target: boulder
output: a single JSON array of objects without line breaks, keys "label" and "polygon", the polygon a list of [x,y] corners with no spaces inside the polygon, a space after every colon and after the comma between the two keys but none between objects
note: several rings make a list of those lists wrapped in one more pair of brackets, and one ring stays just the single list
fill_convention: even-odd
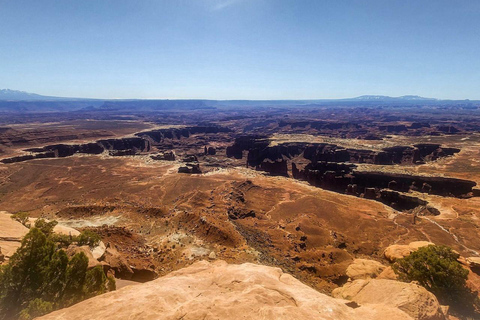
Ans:
[{"label": "boulder", "polygon": [[350,300],[360,305],[369,304],[379,304],[397,308],[403,311],[414,319],[421,320],[442,320],[446,319],[439,303],[435,296],[424,288],[413,283],[406,283],[392,280],[378,279],[372,279],[368,280],[357,280],[349,282],[342,287],[336,289],[331,293],[335,297]]},{"label": "boulder", "polygon": [[89,246],[81,246],[71,245],[67,248],[66,252],[69,257],[73,257],[76,254],[82,252],[87,256],[88,260],[88,269],[91,269],[97,266],[101,266],[102,265],[98,260],[94,258],[90,249]]},{"label": "boulder", "polygon": [[387,267],[382,264],[378,262],[373,260],[361,259],[355,259],[352,264],[347,267],[346,273],[349,278],[353,280],[362,279],[375,278]]},{"label": "boulder", "polygon": [[390,266],[388,267],[387,267],[378,275],[377,279],[381,279],[396,280],[398,279],[398,277]]},{"label": "boulder", "polygon": [[216,259],[216,255],[214,251],[211,251],[208,257],[210,260],[214,260]]},{"label": "boulder", "polygon": [[417,250],[421,247],[427,246],[430,245],[434,245],[434,243],[426,241],[416,241],[406,245],[392,245],[386,248],[384,252],[384,256],[388,261],[393,262],[399,259],[403,258],[407,256],[412,252]]},{"label": "boulder", "polygon": [[422,247],[424,247],[430,245],[434,245],[434,243],[426,241],[413,241],[415,242],[411,242],[408,246],[412,249],[412,252],[417,250]]},{"label": "boulder", "polygon": [[467,262],[469,267],[473,270],[478,271],[476,272],[480,271],[480,257],[470,257],[466,259]]},{"label": "boulder", "polygon": [[465,269],[469,270],[467,281],[467,285],[471,290],[475,291],[480,292],[480,258],[478,257],[469,257],[467,258],[459,257],[458,261],[462,264]]},{"label": "boulder", "polygon": [[92,249],[91,250],[93,257],[98,260],[101,260],[105,253],[106,249],[106,247],[105,245],[101,240],[98,245]]},{"label": "boulder", "polygon": [[404,257],[408,256],[412,251],[408,245],[391,245],[385,249],[384,254],[385,257],[388,261],[393,262]]},{"label": "boulder", "polygon": [[288,320],[292,319],[313,320],[355,320],[359,319],[380,320],[406,320],[412,318],[398,308],[381,305],[348,306],[347,301],[330,297],[309,287],[277,268],[247,263],[239,265],[230,265],[223,261],[210,262],[202,261],[183,269],[171,273],[161,278],[142,284],[126,287],[83,301],[68,308],[59,310],[39,318],[39,320],[77,320],[84,319],[99,320],[134,319],[138,320],[153,319],[163,319],[167,320],[180,319],[186,320],[203,319],[276,319]]},{"label": "boulder", "polygon": [[102,259],[114,272],[116,278],[119,278],[128,280],[132,279],[134,272],[128,264],[127,260],[115,249],[111,247],[106,248],[106,249]]}]

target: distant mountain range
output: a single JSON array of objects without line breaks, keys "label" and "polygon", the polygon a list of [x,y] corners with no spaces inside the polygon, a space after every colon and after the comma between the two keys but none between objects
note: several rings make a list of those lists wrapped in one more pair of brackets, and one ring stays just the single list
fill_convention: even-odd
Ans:
[{"label": "distant mountain range", "polygon": [[47,96],[36,94],[23,91],[7,89],[0,89],[0,100],[19,101],[46,101],[61,100],[65,101],[74,100],[91,100],[93,99],[70,98],[61,97]]},{"label": "distant mountain range", "polygon": [[[60,100],[66,101],[73,100],[111,100],[109,99],[96,99],[74,98],[70,98],[50,96],[46,96],[28,92],[16,90],[6,89],[0,89],[0,100],[21,101],[37,101]],[[353,98],[339,99],[322,99],[300,100],[297,101],[330,101],[334,100],[345,101],[393,101],[397,100],[406,101],[416,101],[435,100],[439,99],[421,97],[421,96],[412,95],[408,95],[397,97],[393,97],[381,95],[365,95]],[[132,99],[122,99],[125,100],[134,100]],[[292,99],[287,101],[293,101]],[[237,101],[242,101],[240,100],[234,100]],[[271,101],[276,101],[274,100],[268,100]],[[284,100],[278,100],[281,101],[286,101]]]},{"label": "distant mountain range", "polygon": [[313,108],[322,107],[374,107],[378,106],[399,107],[446,106],[454,106],[469,109],[480,109],[480,101],[466,100],[442,100],[412,95],[393,97],[381,95],[365,95],[353,98],[337,99],[293,100],[223,100],[189,99],[99,99],[71,98],[48,96],[8,89],[0,89],[0,112],[103,112],[114,112],[118,110],[141,112],[186,109],[190,110],[201,109],[232,108],[245,108],[268,107],[274,108],[293,107]]},{"label": "distant mountain range", "polygon": [[396,100],[409,101],[418,101],[433,100],[437,100],[439,99],[431,98],[427,98],[415,95],[406,95],[398,97],[393,97],[381,95],[364,95],[355,98],[347,99],[342,99],[345,100],[368,101],[392,101]]}]

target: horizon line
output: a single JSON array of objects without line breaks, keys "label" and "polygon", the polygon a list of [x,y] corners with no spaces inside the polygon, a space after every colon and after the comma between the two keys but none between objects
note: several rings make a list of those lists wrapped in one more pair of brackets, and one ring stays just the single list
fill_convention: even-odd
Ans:
[{"label": "horizon line", "polygon": [[[63,99],[61,98],[70,99],[99,100],[199,100],[222,101],[308,101],[331,100],[343,100],[373,97],[399,99],[409,97],[416,97],[421,98],[418,100],[461,101],[480,101],[480,99],[460,98],[439,98],[425,97],[421,95],[407,94],[396,96],[392,96],[385,94],[364,94],[357,96],[338,97],[330,98],[262,98],[258,99],[246,98],[230,98],[226,99],[204,98],[166,97],[155,97],[133,98],[121,98],[117,97],[107,98],[101,98],[70,96],[42,94],[19,90],[5,88],[0,90],[0,92],[5,90],[32,95],[40,96],[40,97],[44,98]],[[32,99],[22,100],[17,101],[32,101],[39,100],[32,96]],[[6,102],[10,100],[2,100]]]}]

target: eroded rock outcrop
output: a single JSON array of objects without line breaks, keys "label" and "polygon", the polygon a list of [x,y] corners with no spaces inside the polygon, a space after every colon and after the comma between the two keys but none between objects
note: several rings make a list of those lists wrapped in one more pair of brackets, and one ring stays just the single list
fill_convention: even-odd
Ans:
[{"label": "eroded rock outcrop", "polygon": [[362,279],[377,278],[387,267],[379,262],[373,260],[361,259],[355,259],[352,264],[347,267],[346,273],[349,278],[353,280]]},{"label": "eroded rock outcrop", "polygon": [[398,282],[393,280],[377,279],[364,280],[360,279],[346,284],[343,287],[335,289],[332,293],[334,297],[350,300],[360,305],[365,304],[377,303],[388,306],[398,308],[406,313],[414,319],[423,320],[444,320],[446,318],[442,311],[439,303],[435,296],[424,288],[418,285],[411,283]]},{"label": "eroded rock outcrop", "polygon": [[202,173],[200,166],[198,162],[189,162],[184,165],[179,167],[178,169],[178,173],[198,174]]},{"label": "eroded rock outcrop", "polygon": [[387,260],[391,262],[395,262],[397,259],[401,259],[411,254],[410,253],[417,250],[422,247],[430,245],[434,245],[434,243],[426,241],[414,241],[407,245],[392,245],[386,248],[384,252],[384,255]]},{"label": "eroded rock outcrop", "polygon": [[176,157],[174,152],[172,151],[166,151],[168,152],[164,152],[156,154],[149,156],[154,160],[158,160],[171,161],[175,161]]},{"label": "eroded rock outcrop", "polygon": [[420,206],[427,206],[426,202],[413,196],[408,196],[398,193],[414,191],[444,196],[467,197],[474,195],[473,188],[477,184],[473,181],[452,178],[421,176],[380,172],[357,171],[357,163],[366,163],[378,165],[409,164],[421,164],[458,153],[460,149],[443,147],[438,144],[417,144],[413,146],[398,146],[386,148],[380,151],[344,148],[334,144],[297,142],[283,143],[276,145],[271,145],[268,136],[250,135],[238,137],[233,145],[226,149],[227,156],[242,159],[245,152],[247,156],[247,165],[261,171],[267,172],[271,175],[290,176],[296,179],[305,180],[315,186],[334,191],[363,197],[380,201],[399,210],[410,210]]},{"label": "eroded rock outcrop", "polygon": [[468,265],[471,269],[473,271],[478,274],[480,274],[480,257],[470,257],[466,258]]},{"label": "eroded rock outcrop", "polygon": [[140,137],[154,144],[160,143],[167,139],[171,139],[176,140],[183,138],[187,138],[194,134],[206,134],[227,133],[232,131],[231,129],[223,127],[211,125],[205,126],[197,126],[178,128],[172,128],[160,129],[148,131],[141,132],[136,134],[136,136]]},{"label": "eroded rock outcrop", "polygon": [[59,158],[68,157],[78,153],[83,154],[100,154],[106,151],[112,156],[133,155],[142,152],[151,150],[149,141],[136,137],[131,138],[124,138],[99,140],[96,142],[81,144],[60,144],[50,145],[40,148],[33,148],[27,149],[24,151],[31,153],[29,154],[3,159],[0,162],[5,163],[5,164],[19,162],[36,159],[51,158]]},{"label": "eroded rock outcrop", "polygon": [[235,141],[233,145],[227,148],[227,156],[241,159],[243,151],[248,151],[248,165],[253,166],[257,166],[266,159],[273,161],[285,158],[292,158],[303,153],[303,157],[309,160],[313,163],[320,162],[338,162],[365,163],[381,165],[406,164],[420,164],[456,154],[461,149],[453,148],[445,148],[438,144],[417,144],[413,146],[397,146],[384,148],[380,151],[348,148],[341,147],[335,144],[321,143],[289,142],[271,146],[266,136],[251,135],[238,137]]},{"label": "eroded rock outcrop", "polygon": [[320,293],[309,287],[277,268],[251,264],[229,265],[221,260],[213,263],[202,261],[191,266],[172,273],[166,276],[144,284],[133,286],[128,286],[116,291],[92,298],[65,309],[59,310],[37,319],[45,320],[114,319],[172,319],[239,319],[279,319],[352,320],[363,319],[378,320],[382,319],[397,320],[413,319],[397,307],[375,304],[367,304],[354,308],[347,305],[347,301],[333,298]]}]

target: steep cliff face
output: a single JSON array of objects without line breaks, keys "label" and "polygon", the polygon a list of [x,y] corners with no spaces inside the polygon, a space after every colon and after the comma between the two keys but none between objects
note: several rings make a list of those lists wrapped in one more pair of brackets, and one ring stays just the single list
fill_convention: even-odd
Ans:
[{"label": "steep cliff face", "polygon": [[[59,144],[49,145],[39,148],[32,148],[24,150],[29,153],[24,155],[3,159],[0,162],[7,164],[12,163],[44,158],[59,158],[71,156],[77,153],[90,154],[100,154],[106,151],[112,156],[119,156],[134,155],[143,152],[150,152],[153,146],[159,146],[167,139],[180,139],[183,137],[187,138],[194,134],[210,134],[231,132],[231,130],[227,128],[215,126],[193,126],[195,127],[174,128],[155,130],[138,133],[135,137],[120,138],[112,139],[105,139],[94,142],[82,144]],[[217,151],[211,147],[207,151],[211,154]]]},{"label": "steep cliff face", "polygon": [[155,144],[156,143],[160,143],[167,139],[176,139],[187,138],[194,134],[205,134],[226,133],[232,131],[228,128],[216,126],[193,126],[195,127],[173,128],[161,129],[142,132],[135,134],[137,136],[150,141]]},{"label": "steep cliff face", "polygon": [[449,148],[443,148],[439,145],[417,145],[413,147],[403,146],[390,147],[379,151],[343,148],[333,144],[318,143],[314,144],[298,143],[287,143],[270,147],[260,143],[254,139],[246,139],[242,141],[242,146],[236,145],[232,146],[232,150],[240,149],[249,151],[248,160],[248,165],[255,166],[261,163],[264,159],[277,160],[283,157],[291,158],[299,155],[303,153],[303,157],[313,162],[318,162],[322,161],[331,162],[340,162],[363,163],[382,165],[405,164],[419,164],[431,161],[458,153],[461,149]]},{"label": "steep cliff face", "polygon": [[[318,162],[308,164],[303,170],[299,170],[294,162],[292,165],[292,174],[294,178],[307,181],[313,185],[335,191],[342,192],[350,190],[354,187],[356,191],[351,191],[346,193],[359,195],[369,188],[374,188],[378,190],[385,189],[389,189],[401,192],[415,191],[444,196],[464,197],[469,195],[476,183],[472,181],[454,178],[434,177],[408,175],[380,172],[364,172],[354,170],[356,166],[351,164],[342,164],[331,162]],[[379,191],[377,197],[381,197]]]},{"label": "steep cliff face", "polygon": [[138,138],[124,138],[120,139],[116,139],[100,140],[96,143],[100,145],[106,150],[131,150],[141,152],[145,151],[146,152],[150,151],[150,143],[144,139]]},{"label": "steep cliff face", "polygon": [[411,190],[443,196],[451,196],[460,197],[466,195],[471,192],[476,183],[472,181],[452,178],[436,177],[417,176],[378,172],[355,172],[353,182],[359,185],[367,187],[388,188],[398,191],[407,192]]},{"label": "steep cliff face", "polygon": [[452,178],[417,176],[380,172],[365,172],[357,171],[355,163],[364,163],[376,165],[408,165],[421,164],[458,153],[461,149],[451,148],[444,148],[438,144],[417,144],[413,146],[398,146],[386,148],[380,151],[342,148],[335,144],[319,143],[287,143],[271,146],[267,137],[251,135],[237,138],[232,146],[227,148],[227,156],[241,159],[245,151],[247,155],[247,165],[268,173],[272,175],[290,176],[295,179],[304,180],[315,186],[334,191],[363,197],[380,201],[400,210],[409,210],[421,205],[426,206],[426,202],[415,197],[403,195],[398,192],[415,191],[443,196],[464,197],[472,194],[472,188],[477,184],[472,181]]},{"label": "steep cliff face", "polygon": [[100,140],[94,143],[78,144],[62,144],[50,145],[40,148],[36,148],[26,149],[25,151],[30,152],[30,154],[3,159],[0,162],[7,164],[35,159],[48,158],[61,158],[71,156],[77,153],[88,154],[100,154],[105,151],[109,151],[111,155],[130,155],[150,150],[150,143],[144,139],[138,138],[122,138],[120,139],[114,139]]},{"label": "steep cliff face", "polygon": [[301,155],[306,159],[313,163],[320,162],[339,162],[364,163],[382,165],[407,164],[420,164],[458,153],[461,149],[451,148],[444,148],[437,144],[419,144],[412,146],[398,146],[386,148],[380,151],[344,148],[334,144],[320,143],[304,143],[300,142],[288,143],[284,143],[273,146],[269,145],[268,136],[251,135],[236,137],[234,144],[226,148],[227,156],[242,159],[244,150],[248,152],[247,161],[248,165],[254,167],[258,166],[267,159],[273,161],[292,158]]},{"label": "steep cliff face", "polygon": [[233,145],[226,148],[226,155],[229,157],[233,157],[237,159],[242,159],[243,155],[243,151],[260,150],[265,149],[269,144],[268,137],[261,135],[248,135],[246,136],[241,136],[236,138]]}]

